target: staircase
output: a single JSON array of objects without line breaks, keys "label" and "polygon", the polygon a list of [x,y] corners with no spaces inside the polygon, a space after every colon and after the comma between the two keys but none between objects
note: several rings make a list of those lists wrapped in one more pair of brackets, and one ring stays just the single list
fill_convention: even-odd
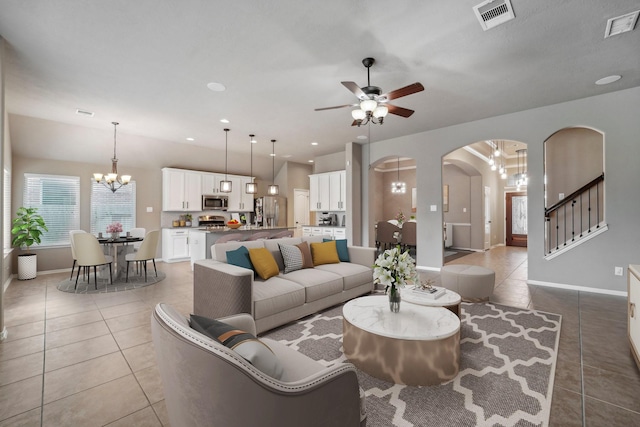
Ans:
[{"label": "staircase", "polygon": [[604,173],[571,194],[545,210],[546,230],[546,239],[545,259],[551,259],[589,240],[606,231],[608,227],[604,220]]}]

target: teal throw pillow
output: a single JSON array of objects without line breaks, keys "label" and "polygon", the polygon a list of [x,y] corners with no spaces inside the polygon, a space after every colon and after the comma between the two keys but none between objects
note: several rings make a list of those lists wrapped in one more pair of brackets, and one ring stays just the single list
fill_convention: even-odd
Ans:
[{"label": "teal throw pillow", "polygon": [[[345,239],[341,239],[339,240],[335,240],[336,244],[336,247],[339,259],[342,262],[350,262],[350,260],[347,245],[347,240]],[[324,242],[331,241],[331,239],[323,239]]]},{"label": "teal throw pillow", "polygon": [[226,252],[227,262],[229,264],[253,270],[253,266],[250,259],[248,249],[244,246],[238,247],[238,249]]}]

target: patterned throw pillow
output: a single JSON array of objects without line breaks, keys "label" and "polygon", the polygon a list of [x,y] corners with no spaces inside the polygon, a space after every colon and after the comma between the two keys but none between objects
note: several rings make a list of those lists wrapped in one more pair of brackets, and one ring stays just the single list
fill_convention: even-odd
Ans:
[{"label": "patterned throw pillow", "polygon": [[251,334],[237,329],[232,326],[217,320],[191,314],[190,319],[191,328],[203,334],[233,350],[258,369],[273,378],[280,379],[283,373],[283,368],[277,357],[269,347],[263,342]]},{"label": "patterned throw pillow", "polygon": [[279,248],[282,255],[285,267],[284,270],[284,274],[289,273],[303,268],[303,259],[301,249],[293,245],[279,244]]}]

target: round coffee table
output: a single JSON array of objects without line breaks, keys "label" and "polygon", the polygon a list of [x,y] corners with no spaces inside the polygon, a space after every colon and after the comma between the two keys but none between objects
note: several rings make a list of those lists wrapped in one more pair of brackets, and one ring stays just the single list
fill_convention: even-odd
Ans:
[{"label": "round coffee table", "polygon": [[414,288],[405,288],[401,290],[401,300],[404,302],[432,307],[443,307],[448,309],[459,317],[460,317],[460,304],[462,299],[460,295],[452,291],[445,288],[445,293],[437,299],[433,299],[420,292],[412,290]]},{"label": "round coffee table", "polygon": [[437,385],[452,379],[456,376],[459,370],[460,348],[460,319],[450,311],[441,307],[430,307],[413,304],[401,304],[399,313],[392,313],[389,308],[388,296],[362,296],[346,303],[343,308],[343,346],[346,357],[361,370],[377,378],[390,382],[415,386],[422,385]]}]

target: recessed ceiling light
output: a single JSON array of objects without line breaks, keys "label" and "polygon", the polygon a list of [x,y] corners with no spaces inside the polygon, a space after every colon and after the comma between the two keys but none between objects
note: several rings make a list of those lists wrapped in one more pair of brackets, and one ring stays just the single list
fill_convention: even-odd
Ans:
[{"label": "recessed ceiling light", "polygon": [[311,142],[311,145],[316,146],[318,145],[318,142]]},{"label": "recessed ceiling light", "polygon": [[207,84],[207,87],[211,90],[217,92],[225,91],[227,89],[226,88],[223,84],[216,82],[211,82]]},{"label": "recessed ceiling light", "polygon": [[195,139],[191,137],[187,137],[186,140],[189,141],[194,141]]},{"label": "recessed ceiling light", "polygon": [[314,160],[308,160],[308,163],[314,163]]},{"label": "recessed ceiling light", "polygon": [[227,124],[230,122],[228,121],[230,120],[226,119],[222,118],[224,119],[220,119],[220,122]]},{"label": "recessed ceiling light", "polygon": [[358,138],[356,139],[363,140],[367,139],[369,138],[365,135],[360,135],[356,137]]},{"label": "recessed ceiling light", "polygon": [[595,82],[596,85],[604,85],[612,83],[619,80],[622,77],[619,75],[611,75],[600,79]]}]

